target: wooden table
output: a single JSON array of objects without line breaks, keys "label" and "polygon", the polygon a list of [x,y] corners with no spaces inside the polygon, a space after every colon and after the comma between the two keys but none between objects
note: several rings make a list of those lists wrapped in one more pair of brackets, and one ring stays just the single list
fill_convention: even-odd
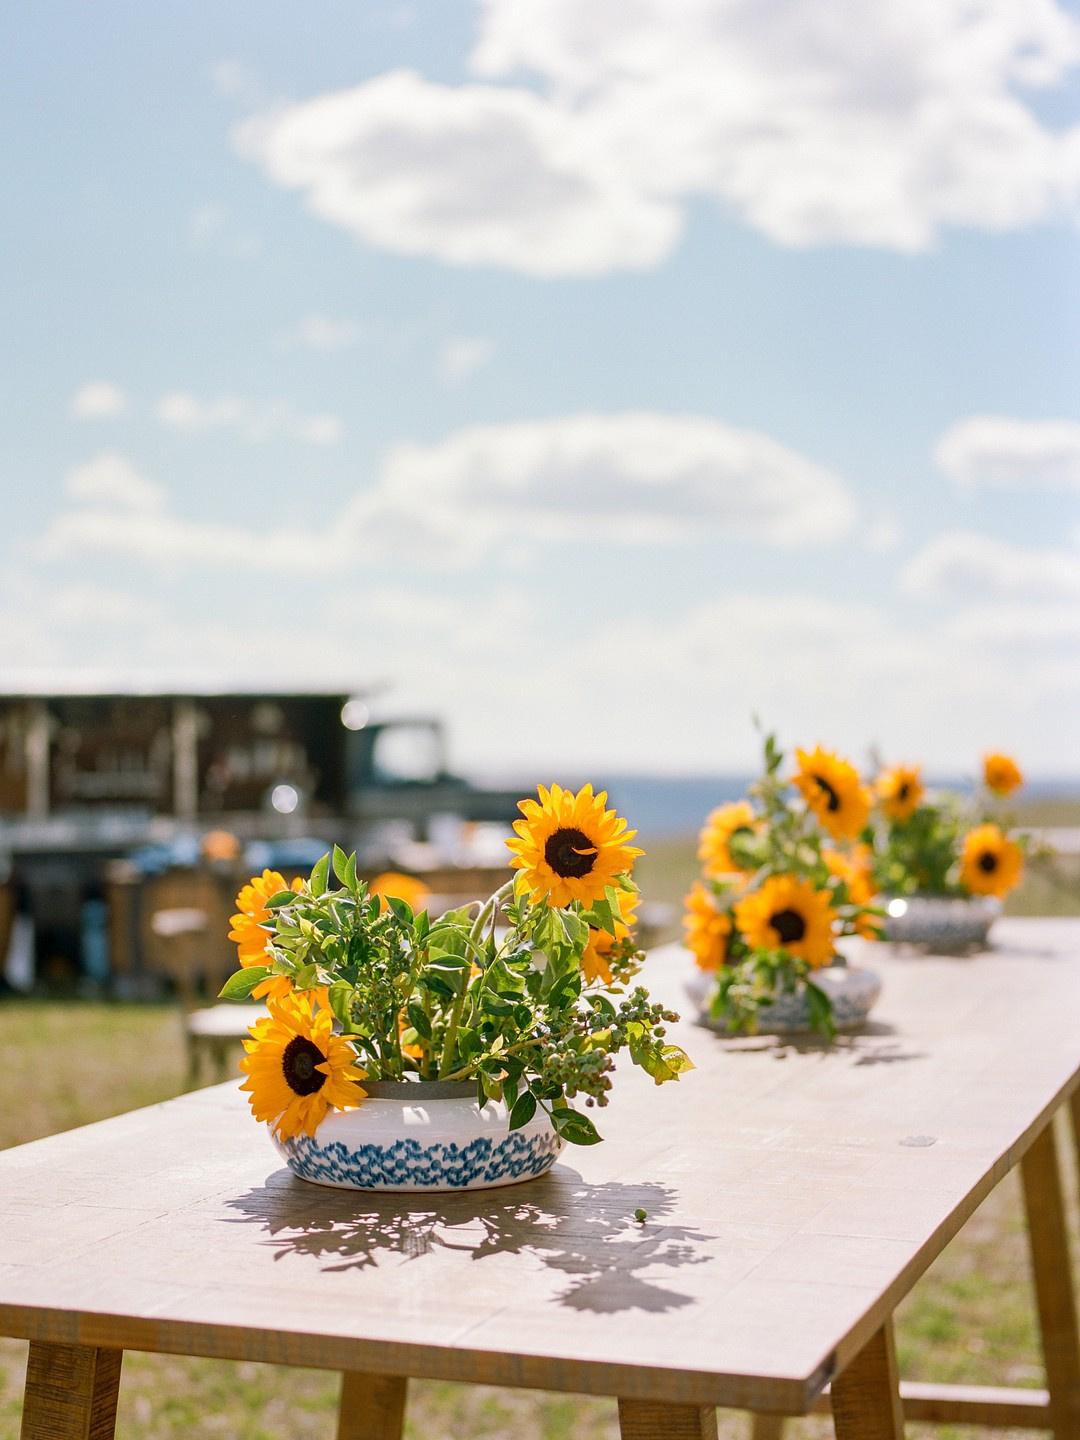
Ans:
[{"label": "wooden table", "polygon": [[[826,1050],[763,1040],[729,1043],[687,1025],[682,1037],[699,1065],[681,1084],[657,1089],[636,1071],[623,1075],[615,1103],[598,1117],[608,1142],[589,1150],[570,1149],[550,1176],[510,1189],[447,1197],[369,1196],[308,1186],[287,1173],[231,1083],[0,1154],[0,1334],[30,1339],[24,1439],[111,1435],[123,1348],[333,1368],[344,1372],[339,1428],[341,1440],[387,1440],[400,1434],[407,1376],[618,1396],[624,1440],[700,1440],[716,1433],[716,1405],[757,1411],[759,1436],[778,1434],[781,1416],[813,1409],[828,1385],[840,1440],[896,1440],[908,1415],[1041,1425],[1063,1440],[1080,1436],[1080,1361],[1052,1117],[1080,1082],[1080,921],[1002,923],[996,953],[974,959],[893,959],[874,951],[886,987],[870,1032]],[[890,1325],[894,1308],[995,1184],[1019,1161],[1023,1169],[1049,1392],[915,1392],[901,1401]],[[653,988],[675,998],[687,960],[672,946],[649,961]]]}]

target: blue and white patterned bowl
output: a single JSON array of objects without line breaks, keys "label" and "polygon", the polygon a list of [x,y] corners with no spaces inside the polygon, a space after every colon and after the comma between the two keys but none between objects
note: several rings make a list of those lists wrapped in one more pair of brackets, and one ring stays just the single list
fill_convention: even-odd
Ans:
[{"label": "blue and white patterned bowl", "polygon": [[525,1126],[509,1132],[507,1107],[501,1102],[477,1103],[475,1084],[419,1082],[365,1084],[368,1095],[356,1110],[327,1113],[313,1139],[303,1134],[282,1142],[270,1131],[276,1147],[292,1171],[302,1179],[327,1186],[368,1190],[440,1192],[491,1188],[513,1184],[541,1175],[551,1168],[563,1145],[543,1109]]},{"label": "blue and white patterned bowl", "polygon": [[989,896],[953,897],[914,895],[909,897],[889,899],[886,903],[884,937],[887,941],[946,952],[954,952],[986,947],[991,926],[1003,910],[1000,900]]},{"label": "blue and white patterned bowl", "polygon": [[[832,1003],[834,1021],[838,1031],[850,1031],[864,1024],[881,993],[881,979],[875,972],[861,967],[833,965],[817,971],[813,977],[814,983],[828,995]],[[810,1014],[805,989],[801,987],[795,991],[779,995],[773,1003],[759,1008],[757,1034],[797,1034],[811,1032]],[[724,1021],[715,1019],[708,1013],[715,986],[715,976],[699,969],[691,973],[685,983],[686,992],[698,1009],[700,1024],[725,1033],[728,1028]]]}]

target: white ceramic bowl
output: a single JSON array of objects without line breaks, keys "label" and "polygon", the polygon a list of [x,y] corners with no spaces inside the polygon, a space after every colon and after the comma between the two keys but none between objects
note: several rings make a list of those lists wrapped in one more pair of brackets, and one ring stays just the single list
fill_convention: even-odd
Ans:
[{"label": "white ceramic bowl", "polygon": [[[875,972],[861,967],[834,965],[815,971],[813,981],[832,1000],[834,1024],[839,1032],[853,1030],[864,1024],[881,992],[881,979]],[[792,993],[781,993],[773,1003],[759,1008],[757,1034],[798,1034],[812,1031],[805,989],[801,987]],[[726,1022],[711,1017],[709,1009],[715,986],[715,975],[696,968],[685,981],[686,993],[698,1009],[699,1023],[725,1033],[728,1029]]]},{"label": "white ceramic bowl", "polygon": [[474,1083],[366,1082],[367,1097],[356,1110],[328,1112],[312,1139],[304,1134],[282,1142],[271,1132],[275,1146],[295,1175],[320,1185],[367,1190],[440,1192],[491,1188],[517,1183],[547,1172],[563,1147],[545,1112],[539,1109],[528,1124],[512,1132],[508,1130],[508,1108],[500,1101],[478,1105]]},{"label": "white ceramic bowl", "polygon": [[886,914],[883,938],[894,943],[914,945],[946,952],[985,947],[990,930],[1002,909],[1001,901],[990,896],[950,897],[915,895],[910,897],[894,898],[885,902]]}]

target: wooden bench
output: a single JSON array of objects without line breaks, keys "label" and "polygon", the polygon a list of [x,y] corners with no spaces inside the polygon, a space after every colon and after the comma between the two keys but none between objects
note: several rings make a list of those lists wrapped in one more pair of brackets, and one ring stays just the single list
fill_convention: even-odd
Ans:
[{"label": "wooden bench", "polygon": [[[894,959],[874,953],[886,985],[872,1027],[833,1049],[761,1039],[728,1043],[686,1024],[679,1034],[699,1066],[679,1084],[657,1089],[637,1070],[622,1075],[613,1104],[597,1116],[606,1144],[566,1152],[550,1175],[514,1188],[454,1196],[376,1195],[309,1187],[286,1172],[233,1083],[0,1153],[0,1334],[30,1339],[23,1440],[110,1436],[124,1348],[342,1370],[341,1440],[398,1440],[409,1376],[616,1396],[624,1440],[705,1440],[716,1433],[715,1406],[755,1411],[758,1440],[829,1399],[839,1440],[897,1440],[908,1416],[1044,1428],[1060,1440],[1080,1436],[1080,1355],[1052,1118],[1080,1085],[1080,922],[1005,922],[996,952],[973,959]],[[1021,1164],[1047,1370],[1046,1391],[949,1392],[938,1387],[899,1387],[891,1330],[895,1308],[1001,1178]],[[646,975],[656,991],[676,1001],[688,958],[673,946],[655,956]]]}]

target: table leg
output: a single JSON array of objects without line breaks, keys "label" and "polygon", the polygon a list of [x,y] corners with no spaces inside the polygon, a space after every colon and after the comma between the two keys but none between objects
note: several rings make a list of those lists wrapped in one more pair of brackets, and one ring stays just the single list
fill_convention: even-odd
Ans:
[{"label": "table leg", "polygon": [[757,1414],[752,1417],[751,1440],[782,1440],[785,1423],[784,1417],[775,1415]]},{"label": "table leg", "polygon": [[1080,1335],[1070,1264],[1066,1218],[1054,1125],[1051,1121],[1020,1161],[1039,1321],[1050,1402],[1050,1423],[1055,1440],[1074,1440],[1080,1433]]},{"label": "table leg", "polygon": [[401,1440],[405,1409],[407,1382],[404,1377],[376,1375],[348,1371],[343,1374],[336,1440]]},{"label": "table leg", "polygon": [[837,1440],[902,1440],[904,1430],[892,1322],[889,1318],[842,1372],[835,1377],[831,1386],[831,1403]]},{"label": "table leg", "polygon": [[1080,1175],[1080,1087],[1072,1095],[1069,1103],[1071,1127],[1077,1171]]},{"label": "table leg", "polygon": [[39,1343],[34,1342],[29,1349],[21,1433],[22,1440],[110,1440],[114,1433],[122,1354],[121,1350],[86,1346]]},{"label": "table leg", "polygon": [[618,1407],[621,1440],[718,1440],[716,1408],[634,1400],[619,1399]]}]

